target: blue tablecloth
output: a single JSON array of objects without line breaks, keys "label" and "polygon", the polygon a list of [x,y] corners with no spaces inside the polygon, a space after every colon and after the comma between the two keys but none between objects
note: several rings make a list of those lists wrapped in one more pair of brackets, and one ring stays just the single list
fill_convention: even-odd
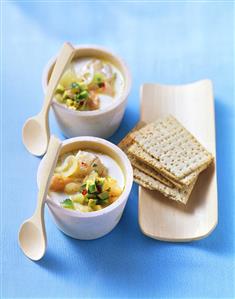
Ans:
[{"label": "blue tablecloth", "polygon": [[[140,2],[118,3],[98,2],[62,3],[46,1],[19,1],[2,3],[2,118],[2,186],[1,190],[2,222],[1,244],[2,262],[2,298],[47,298],[51,297],[72,298],[126,298],[171,298],[176,297],[183,298],[234,297],[234,211],[234,147],[235,112],[234,97],[234,59],[233,55],[234,13],[233,3],[223,2]],[[117,143],[139,119],[139,86],[145,82],[156,82],[174,84],[181,84],[204,78],[211,78],[214,84],[217,137],[219,212],[219,223],[215,231],[206,239],[186,244],[166,243],[150,239],[141,233],[138,225],[137,216],[138,188],[134,185],[124,214],[118,226],[106,237],[93,241],[78,241],[65,236],[55,226],[47,210],[46,223],[48,238],[48,249],[45,257],[38,264],[29,260],[22,254],[17,244],[18,229],[22,221],[31,215],[35,206],[37,190],[36,175],[39,159],[32,156],[23,147],[21,139],[21,130],[25,119],[39,111],[43,97],[41,82],[42,71],[49,58],[56,53],[65,39],[77,44],[92,43],[104,45],[121,55],[130,67],[133,77],[133,85],[124,119],[120,128],[110,140]],[[50,121],[52,132],[62,138],[53,116]]]}]

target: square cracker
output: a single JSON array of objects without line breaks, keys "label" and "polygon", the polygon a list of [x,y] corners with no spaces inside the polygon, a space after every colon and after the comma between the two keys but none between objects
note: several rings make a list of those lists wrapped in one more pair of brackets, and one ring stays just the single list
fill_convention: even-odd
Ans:
[{"label": "square cracker", "polygon": [[141,161],[136,159],[133,155],[128,152],[129,147],[133,144],[134,141],[132,137],[131,138],[131,133],[135,132],[138,128],[143,127],[144,124],[142,123],[138,123],[136,127],[134,127],[118,145],[127,155],[133,167],[135,167],[150,176],[158,180],[167,186],[171,187],[175,186],[172,183],[159,173],[155,171],[152,167],[150,167]]},{"label": "square cracker", "polygon": [[135,142],[133,134],[146,125],[144,122],[139,122],[122,140],[119,144],[119,147],[123,149],[123,150],[127,155],[130,160],[132,165],[140,170],[146,174],[158,180],[167,186],[171,187],[175,187],[182,188],[189,185],[194,182],[197,178],[199,172],[196,171],[177,182],[171,178],[166,177],[158,172],[159,168],[159,164],[158,161],[148,154]]},{"label": "square cracker", "polygon": [[180,124],[174,117],[170,115],[147,125],[134,133],[134,139],[145,151],[159,162],[158,171],[175,180],[179,180],[196,170],[200,171],[208,166],[213,159],[212,155],[197,141],[195,137]]},{"label": "square cracker", "polygon": [[159,191],[164,195],[169,198],[176,201],[186,204],[188,200],[194,185],[197,179],[197,175],[195,175],[194,179],[189,186],[183,188],[178,188],[171,185],[173,184],[163,176],[157,172],[152,168],[138,160],[127,151],[135,142],[132,136],[133,131],[134,132],[145,124],[141,123],[131,130],[123,140],[119,143],[119,147],[123,149],[127,154],[131,162],[134,167],[134,178],[135,182],[144,187],[151,190],[155,190]]}]

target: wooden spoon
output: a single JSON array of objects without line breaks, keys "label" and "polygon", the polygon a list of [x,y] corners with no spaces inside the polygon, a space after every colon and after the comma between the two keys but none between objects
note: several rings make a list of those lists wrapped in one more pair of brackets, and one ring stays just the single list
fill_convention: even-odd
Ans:
[{"label": "wooden spoon", "polygon": [[48,150],[45,156],[44,172],[39,189],[37,205],[36,209],[32,217],[26,220],[21,226],[19,233],[19,244],[22,250],[26,256],[33,260],[37,261],[43,257],[46,249],[46,235],[44,219],[44,213],[45,199],[47,195],[49,186],[51,179],[59,154],[61,146],[61,141],[55,137],[51,136],[49,145]]},{"label": "wooden spoon", "polygon": [[48,85],[46,94],[42,109],[39,114],[35,116],[30,118],[26,121],[24,125],[22,134],[23,138],[23,142],[28,151],[34,155],[39,156],[44,155],[47,149],[50,135],[50,132],[48,122],[48,117],[50,105],[56,88],[63,73],[68,65],[72,59],[74,53],[74,49],[71,44],[65,43],[62,48],[58,56]]}]

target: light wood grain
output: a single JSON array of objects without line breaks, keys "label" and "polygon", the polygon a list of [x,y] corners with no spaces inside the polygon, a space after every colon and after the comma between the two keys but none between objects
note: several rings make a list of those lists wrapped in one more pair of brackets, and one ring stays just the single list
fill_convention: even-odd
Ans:
[{"label": "light wood grain", "polygon": [[37,202],[37,206],[33,215],[22,224],[19,233],[19,244],[22,250],[27,257],[35,261],[39,260],[44,256],[46,249],[47,240],[46,239],[46,234],[44,218],[44,209],[46,196],[47,196],[50,183],[58,158],[61,146],[61,141],[52,135],[49,143],[48,150],[44,158],[45,164],[42,179],[40,183],[38,197]]},{"label": "light wood grain", "polygon": [[[157,191],[150,191],[141,187],[139,189],[139,224],[143,233],[148,236],[160,240],[180,242],[195,240],[208,236],[216,226],[218,221],[216,166],[212,165],[200,175],[189,200],[186,206],[181,205],[166,198]],[[156,84],[144,84],[141,89],[141,120],[149,123],[164,115],[172,114],[216,157],[215,125],[214,116],[214,104],[212,82],[209,80],[203,80],[191,84],[176,86],[168,86]]]},{"label": "light wood grain", "polygon": [[49,120],[49,111],[52,99],[55,92],[57,86],[66,68],[69,64],[73,57],[74,53],[74,49],[70,43],[65,43],[62,47],[58,56],[52,73],[50,79],[47,89],[44,101],[41,111],[36,115],[28,119],[23,126],[22,135],[23,142],[27,150],[32,154],[38,156],[44,155],[47,149],[50,137]]}]

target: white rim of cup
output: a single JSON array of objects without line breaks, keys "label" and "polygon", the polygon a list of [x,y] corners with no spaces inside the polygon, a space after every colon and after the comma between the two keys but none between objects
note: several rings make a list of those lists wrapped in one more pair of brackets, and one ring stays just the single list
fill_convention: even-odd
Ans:
[{"label": "white rim of cup", "polygon": [[[98,211],[88,212],[81,212],[78,210],[73,210],[65,209],[61,207],[56,203],[48,196],[45,202],[60,210],[64,213],[70,216],[74,217],[78,217],[89,218],[94,217],[101,216],[110,212],[123,203],[124,198],[128,197],[132,187],[133,183],[133,170],[130,162],[126,155],[119,147],[112,143],[104,139],[96,137],[86,136],[76,137],[68,139],[63,141],[61,149],[68,144],[77,142],[78,141],[82,141],[93,142],[98,144],[100,143],[116,152],[123,162],[123,164],[126,169],[125,187],[122,193],[115,202],[104,208]],[[43,159],[40,162],[37,173],[37,184],[39,187],[39,178],[41,175],[41,171]]]},{"label": "white rim of cup", "polygon": [[[100,51],[104,53],[112,56],[121,64],[124,71],[123,76],[124,76],[125,84],[124,90],[122,94],[114,103],[102,110],[86,111],[77,111],[70,109],[59,103],[55,101],[55,99],[52,100],[52,105],[58,106],[62,109],[69,113],[81,116],[81,117],[85,117],[101,115],[105,113],[113,110],[123,102],[125,101],[128,96],[130,92],[132,82],[131,75],[129,69],[123,59],[119,56],[108,49],[98,45],[88,44],[86,45],[76,45],[73,47],[77,50],[79,50],[92,49]],[[56,59],[57,55],[54,55],[49,61],[46,65],[43,71],[42,78],[42,85],[44,94],[47,86],[47,81],[48,73],[54,63]]]}]

